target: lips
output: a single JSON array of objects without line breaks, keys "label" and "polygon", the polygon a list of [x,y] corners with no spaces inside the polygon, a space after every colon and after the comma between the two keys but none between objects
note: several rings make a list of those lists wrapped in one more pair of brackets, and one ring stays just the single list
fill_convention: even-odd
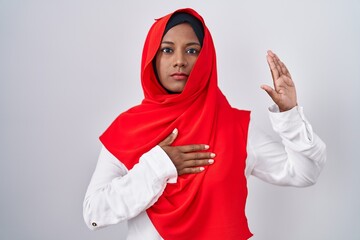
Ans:
[{"label": "lips", "polygon": [[178,72],[171,74],[170,76],[176,80],[186,80],[188,77],[188,75],[184,73]]}]

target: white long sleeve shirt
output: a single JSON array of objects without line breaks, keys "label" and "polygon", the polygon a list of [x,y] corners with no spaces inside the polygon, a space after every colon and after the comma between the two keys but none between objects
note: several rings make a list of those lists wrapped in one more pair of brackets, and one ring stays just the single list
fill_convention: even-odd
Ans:
[{"label": "white long sleeve shirt", "polygon": [[[141,156],[139,162],[130,171],[104,147],[102,147],[96,168],[86,193],[83,206],[84,219],[88,227],[93,230],[121,222],[126,220],[128,228],[127,240],[158,240],[162,239],[151,222],[145,210],[154,204],[161,195],[167,184],[175,183],[177,179],[177,172],[175,166],[161,147],[156,146]],[[271,184],[301,187],[309,186],[315,183],[326,161],[326,146],[322,141],[313,131],[311,126],[304,116],[302,107],[296,107],[288,111],[280,113],[275,105],[269,108],[270,120],[275,131],[282,138],[281,143],[257,129],[251,121],[249,126],[246,165],[245,174],[247,178],[251,175],[255,176]]]}]

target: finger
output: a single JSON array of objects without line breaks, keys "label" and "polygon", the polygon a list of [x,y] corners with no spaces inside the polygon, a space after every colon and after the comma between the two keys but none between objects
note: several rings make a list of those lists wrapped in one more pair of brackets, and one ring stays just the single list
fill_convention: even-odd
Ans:
[{"label": "finger", "polygon": [[282,69],[281,66],[281,61],[276,54],[272,54],[275,56],[273,57],[275,65],[279,73],[279,77],[280,76],[284,74]]},{"label": "finger", "polygon": [[190,153],[186,153],[184,154],[184,158],[182,158],[186,161],[189,161],[205,159],[210,159],[215,157],[216,155],[214,153],[206,152],[192,152]]},{"label": "finger", "polygon": [[203,172],[206,169],[203,167],[195,167],[193,168],[185,168],[179,171],[178,175],[189,174],[194,174]]},{"label": "finger", "polygon": [[280,59],[277,55],[278,54],[276,54],[270,50],[267,51],[268,55],[272,57],[274,61],[274,63],[276,67],[279,72],[279,75],[284,74],[285,74],[283,70],[282,65],[283,64]]},{"label": "finger", "polygon": [[287,77],[291,78],[291,75],[285,64],[284,64],[276,54],[274,54],[275,58],[275,62],[279,65],[280,72],[282,75],[286,75]]},{"label": "finger", "polygon": [[161,142],[158,145],[161,147],[170,145],[174,142],[178,135],[178,130],[179,129],[175,128],[172,133]]},{"label": "finger", "polygon": [[273,100],[275,103],[278,97],[277,96],[278,93],[274,90],[274,89],[267,85],[262,85],[261,88],[267,92],[269,96],[270,96]]},{"label": "finger", "polygon": [[275,60],[279,66],[280,71],[282,75],[285,75],[291,77],[289,72],[285,64],[276,56],[276,60]]},{"label": "finger", "polygon": [[276,66],[274,58],[270,55],[267,55],[267,60],[272,76],[274,82],[279,76],[279,72]]},{"label": "finger", "polygon": [[291,75],[285,64],[281,61],[280,60],[280,64],[283,74],[290,78],[291,78]]},{"label": "finger", "polygon": [[275,53],[271,50],[268,50],[267,53],[269,55],[272,57],[275,57]]},{"label": "finger", "polygon": [[281,70],[281,72],[285,75],[287,75],[289,72],[287,68],[284,63],[280,60],[278,60]]},{"label": "finger", "polygon": [[209,149],[209,146],[205,144],[194,144],[190,145],[187,145],[179,146],[180,151],[184,153],[186,153],[200,151]]},{"label": "finger", "polygon": [[214,159],[207,159],[205,160],[189,160],[184,162],[182,166],[185,168],[190,168],[194,167],[207,166],[213,164],[215,162]]},{"label": "finger", "polygon": [[[268,55],[272,57],[275,66],[278,71],[278,77],[281,77],[279,76],[284,75],[291,79],[292,79],[292,77],[288,69],[284,63],[283,63],[277,55],[270,50],[268,51]],[[276,92],[278,89],[277,90],[275,85]],[[293,83],[292,86],[294,86]]]}]

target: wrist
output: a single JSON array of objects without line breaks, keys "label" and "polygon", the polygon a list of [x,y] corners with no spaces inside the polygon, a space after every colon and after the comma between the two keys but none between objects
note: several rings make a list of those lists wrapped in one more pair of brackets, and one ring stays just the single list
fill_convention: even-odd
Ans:
[{"label": "wrist", "polygon": [[297,106],[298,106],[297,102],[296,104],[288,107],[282,107],[278,106],[279,110],[279,112],[285,112],[290,110]]}]

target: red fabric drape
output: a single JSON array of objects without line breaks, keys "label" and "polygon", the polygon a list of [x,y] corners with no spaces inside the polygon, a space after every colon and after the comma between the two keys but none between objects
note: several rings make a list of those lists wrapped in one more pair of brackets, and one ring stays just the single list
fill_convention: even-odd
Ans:
[{"label": "red fabric drape", "polygon": [[246,155],[247,134],[250,115],[249,111],[241,111],[231,107],[217,85],[217,74],[215,48],[209,31],[200,15],[192,9],[181,9],[176,11],[186,12],[193,15],[203,23],[204,29],[204,37],[203,46],[185,87],[181,94],[168,94],[158,82],[154,73],[152,63],[160,44],[166,24],[173,13],[156,20],[149,32],[144,45],[141,68],[141,79],[145,98],[141,104],[132,108],[118,116],[100,138],[104,146],[130,169],[139,162],[140,156],[152,148],[168,136],[174,128],[178,128],[179,134],[173,145],[204,144],[210,145],[210,151],[216,153],[215,163],[199,174],[180,175],[176,184],[167,184],[164,192],[155,204],[147,210],[148,215],[161,236],[166,240],[203,239],[209,240],[228,239],[240,240],[247,239],[252,235],[248,228],[247,221],[244,211],[247,194],[246,179],[244,175]]}]

